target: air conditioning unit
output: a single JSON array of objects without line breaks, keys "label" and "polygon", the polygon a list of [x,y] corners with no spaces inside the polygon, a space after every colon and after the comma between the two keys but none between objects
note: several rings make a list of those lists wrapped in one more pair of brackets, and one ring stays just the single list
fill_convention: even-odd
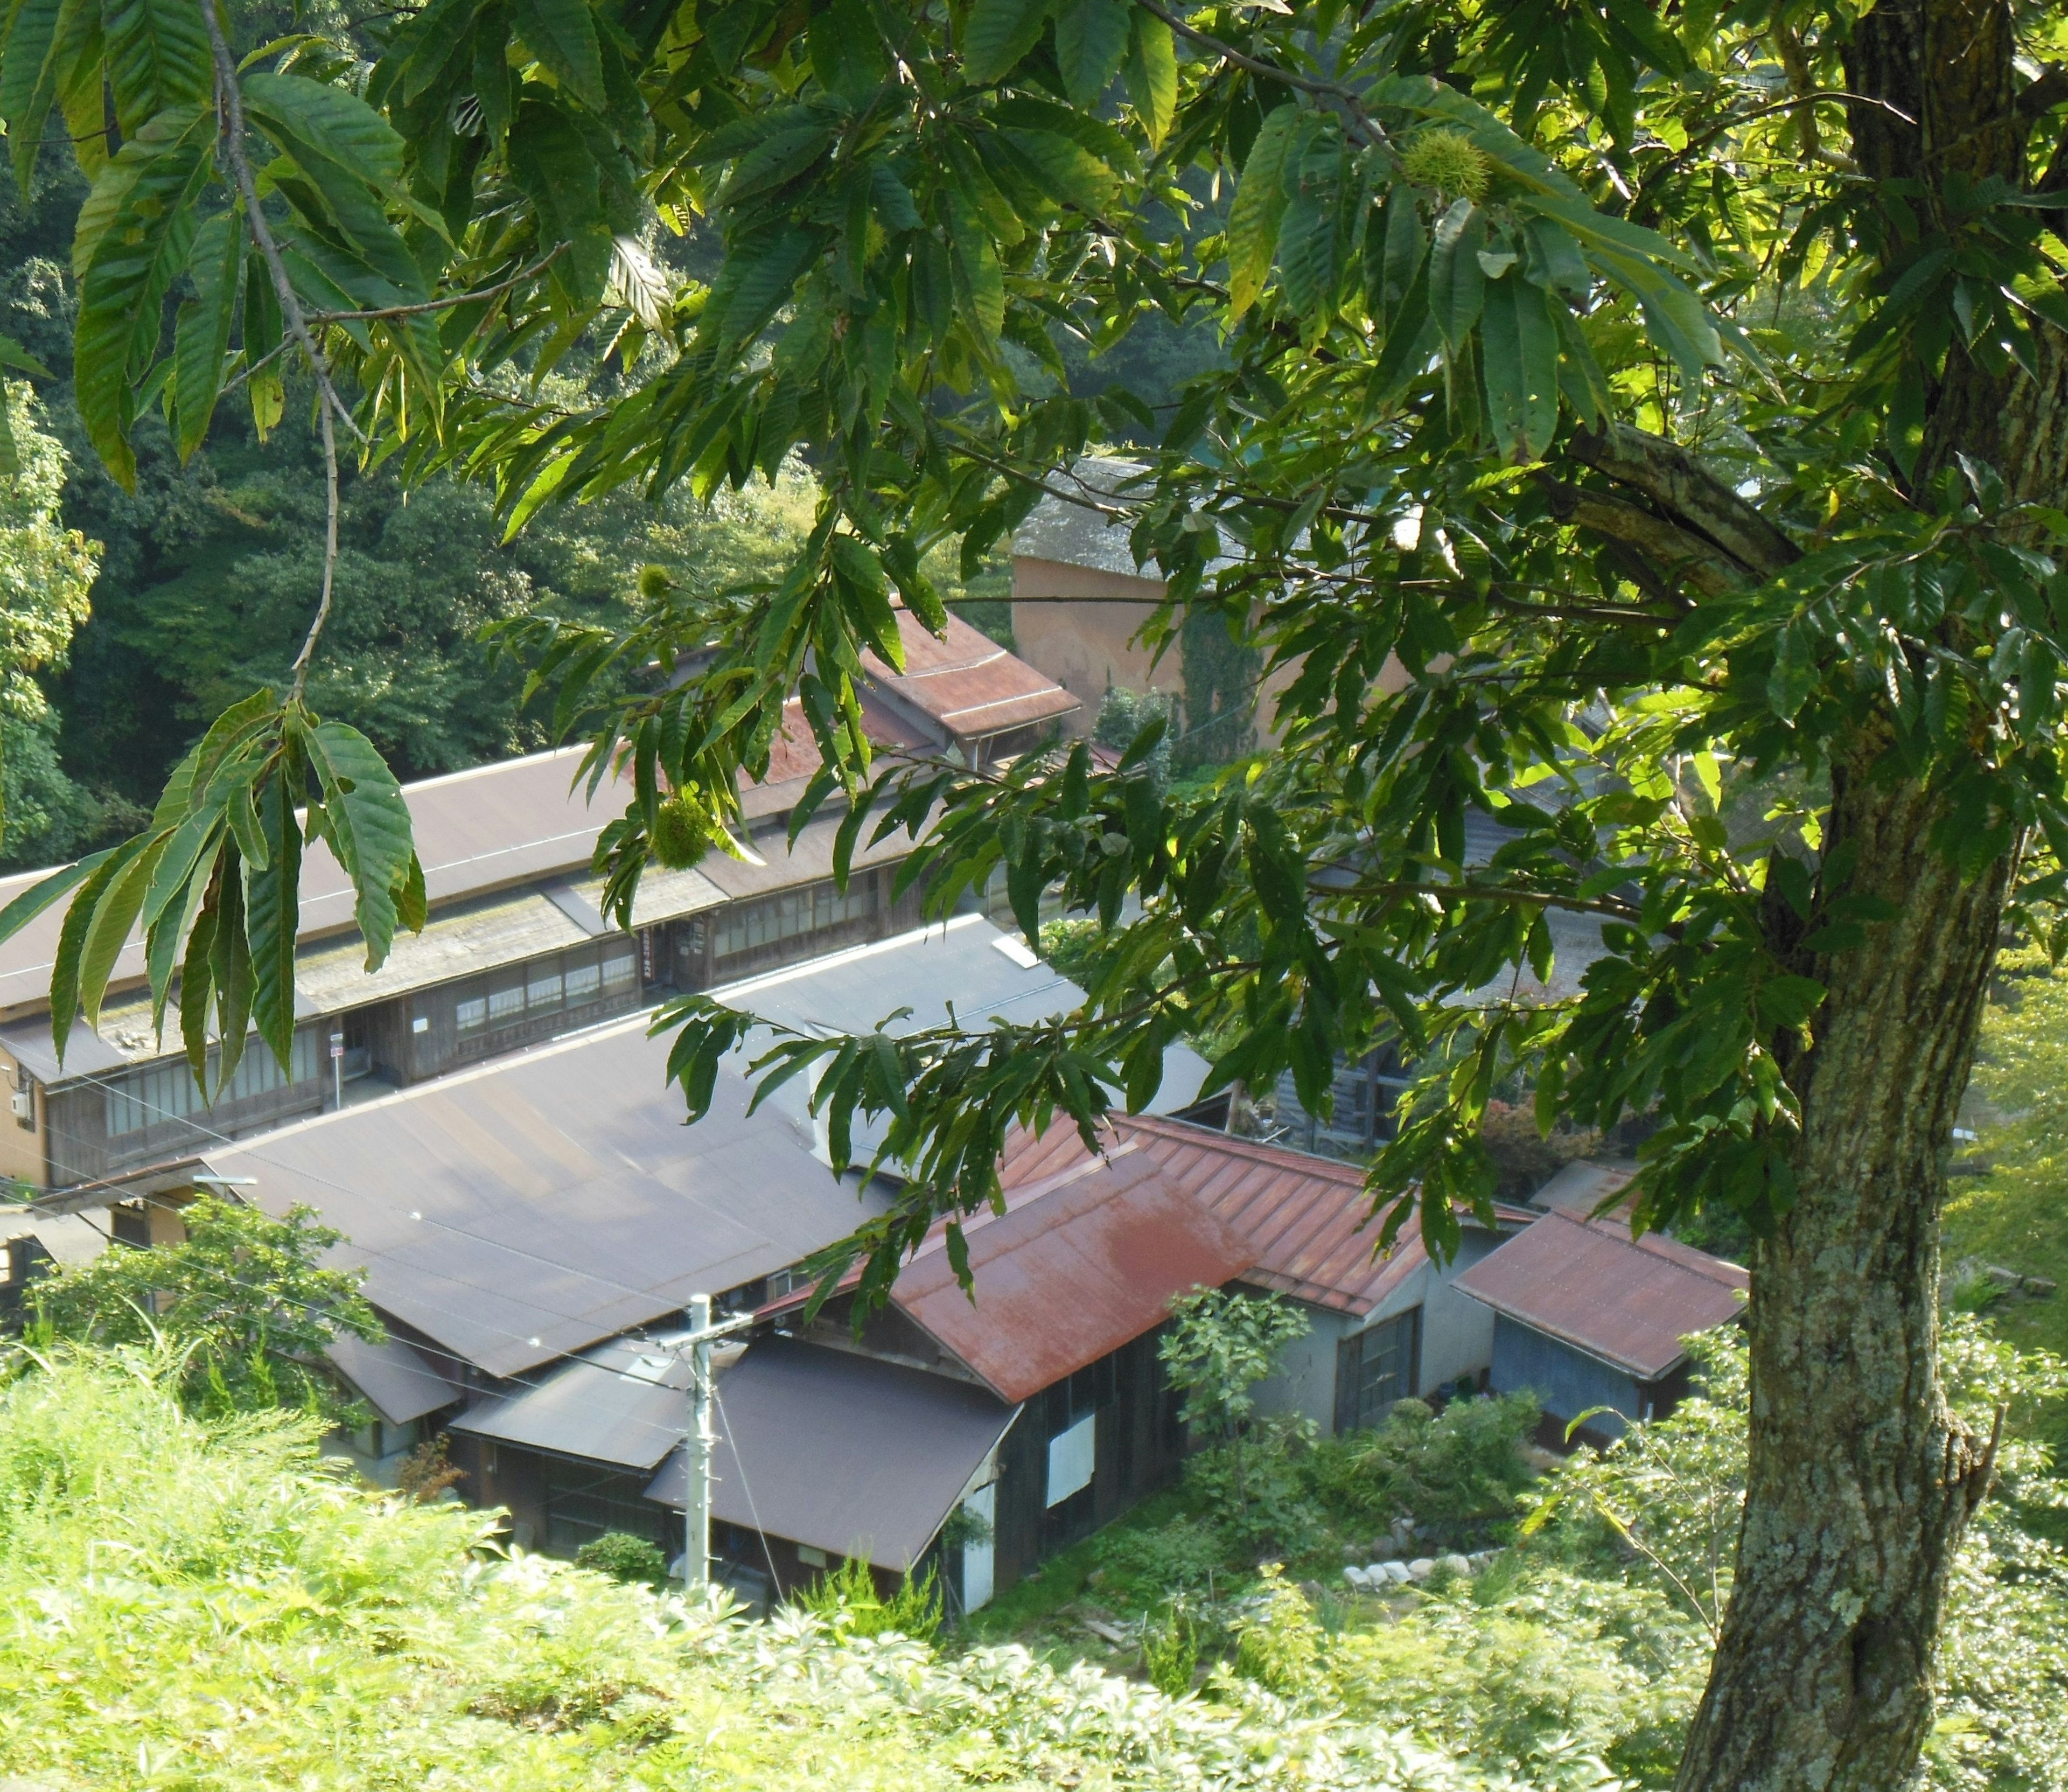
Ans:
[{"label": "air conditioning unit", "polygon": [[35,1101],[33,1086],[25,1083],[15,1089],[11,1098],[12,1112],[18,1120],[26,1123],[33,1123],[35,1118]]}]

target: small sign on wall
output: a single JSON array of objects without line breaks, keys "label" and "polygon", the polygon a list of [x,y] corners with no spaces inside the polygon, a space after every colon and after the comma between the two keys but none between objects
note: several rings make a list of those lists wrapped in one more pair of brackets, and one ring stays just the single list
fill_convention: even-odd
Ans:
[{"label": "small sign on wall", "polygon": [[1048,1441],[1046,1506],[1056,1506],[1092,1483],[1095,1465],[1095,1414],[1089,1414]]}]

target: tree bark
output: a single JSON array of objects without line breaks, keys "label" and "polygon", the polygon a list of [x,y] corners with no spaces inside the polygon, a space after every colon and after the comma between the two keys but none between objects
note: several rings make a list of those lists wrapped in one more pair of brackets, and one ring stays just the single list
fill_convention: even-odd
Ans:
[{"label": "tree bark", "polygon": [[[1937,1305],[1944,1166],[2017,865],[2007,854],[1968,884],[1931,845],[1939,800],[1915,784],[1867,775],[1875,743],[1863,740],[1834,773],[1822,876],[1897,907],[1862,950],[1829,956],[1804,953],[1793,913],[1769,900],[1769,941],[1783,960],[1827,985],[1813,1042],[1788,1071],[1803,1104],[1796,1207],[1753,1253],[1750,1454],[1736,1581],[1708,1688],[1680,1768],[1679,1792],[1883,1792],[1913,1784],[1933,1714],[1933,1680],[1950,1565],[1993,1473],[1993,1440],[1978,1440],[1948,1410],[1940,1382]],[[2030,109],[2021,107],[2010,11],[2000,0],[1883,0],[1855,26],[1846,55],[1854,161],[1870,179],[1902,182],[1930,214],[1949,177],[2024,182]],[[1991,373],[1956,344],[1928,385],[1925,434],[1911,488],[1928,502],[1933,481],[1962,454],[1994,467],[2014,495],[2058,503],[2068,479],[2068,338],[2047,326],[2037,331],[2037,378],[2013,367]]]},{"label": "tree bark", "polygon": [[1858,852],[1849,887],[1901,905],[1865,949],[1802,963],[1830,988],[1807,1058],[1791,1069],[1804,1106],[1797,1206],[1753,1254],[1750,1459],[1736,1582],[1705,1696],[1680,1769],[1680,1792],[1799,1792],[1806,1787],[1885,1791],[1910,1783],[1932,1718],[1932,1677],[1950,1564],[1993,1470],[1989,1450],[1948,1411],[1938,1379],[1937,1289],[1944,1154],[1967,1077],[2012,867],[2006,858],[1968,885],[1929,844],[1934,802],[1915,785],[1875,784],[1842,772],[1835,781],[1826,852]]}]

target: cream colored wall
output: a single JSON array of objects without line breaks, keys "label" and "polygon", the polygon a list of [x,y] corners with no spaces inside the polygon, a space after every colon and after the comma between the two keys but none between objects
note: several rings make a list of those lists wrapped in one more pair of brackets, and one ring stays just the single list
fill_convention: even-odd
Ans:
[{"label": "cream colored wall", "polygon": [[1077,697],[1082,707],[1061,722],[1072,735],[1089,735],[1106,690],[1113,685],[1133,690],[1182,694],[1182,667],[1174,644],[1157,665],[1150,650],[1134,638],[1154,612],[1165,589],[1161,581],[1109,572],[1094,568],[1016,556],[1013,562],[1013,634],[1018,656]]},{"label": "cream colored wall", "polygon": [[[1074,735],[1091,733],[1105,693],[1112,686],[1183,696],[1182,658],[1174,642],[1159,661],[1135,637],[1164,595],[1161,581],[1019,555],[1013,560],[1013,629],[1017,655],[1069,690],[1083,706],[1062,723]],[[1272,672],[1260,686],[1256,717],[1260,737],[1267,745],[1278,739],[1274,721],[1277,698],[1298,677],[1300,662]],[[1397,660],[1389,658],[1379,679],[1380,689],[1390,694],[1403,687],[1408,677]]]},{"label": "cream colored wall", "polygon": [[31,1127],[22,1127],[13,1115],[10,1105],[26,1073],[11,1055],[0,1049],[0,1176],[14,1179],[39,1188],[46,1186],[46,1104],[42,1089],[36,1090],[35,1125]]}]

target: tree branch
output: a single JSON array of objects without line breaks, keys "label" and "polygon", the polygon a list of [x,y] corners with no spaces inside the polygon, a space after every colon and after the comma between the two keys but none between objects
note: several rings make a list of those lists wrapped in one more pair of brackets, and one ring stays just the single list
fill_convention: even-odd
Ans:
[{"label": "tree branch", "polygon": [[326,363],[315,343],[263,213],[243,143],[245,124],[236,67],[214,0],[202,0],[202,9],[210,36],[214,66],[221,143],[242,198],[254,240],[263,258],[292,336],[310,364],[319,388],[319,409],[326,473],[327,502],[326,543],[319,607],[291,671],[290,700],[299,701],[305,689],[308,668],[332,607],[338,542],[339,491],[334,417],[341,417],[364,444],[366,441],[332,387]]},{"label": "tree branch", "polygon": [[1738,568],[1761,579],[1773,577],[1801,557],[1801,551],[1759,511],[1732,489],[1695,455],[1677,444],[1625,425],[1612,423],[1599,434],[1578,430],[1571,439],[1570,450],[1574,457],[1616,482],[1643,492],[1664,511],[1721,549]]},{"label": "tree branch", "polygon": [[1582,526],[1638,551],[1654,572],[1666,580],[1683,580],[1706,596],[1720,597],[1744,586],[1744,571],[1710,541],[1620,499],[1573,487],[1544,474],[1538,480],[1549,495],[1553,514],[1561,521]]}]

